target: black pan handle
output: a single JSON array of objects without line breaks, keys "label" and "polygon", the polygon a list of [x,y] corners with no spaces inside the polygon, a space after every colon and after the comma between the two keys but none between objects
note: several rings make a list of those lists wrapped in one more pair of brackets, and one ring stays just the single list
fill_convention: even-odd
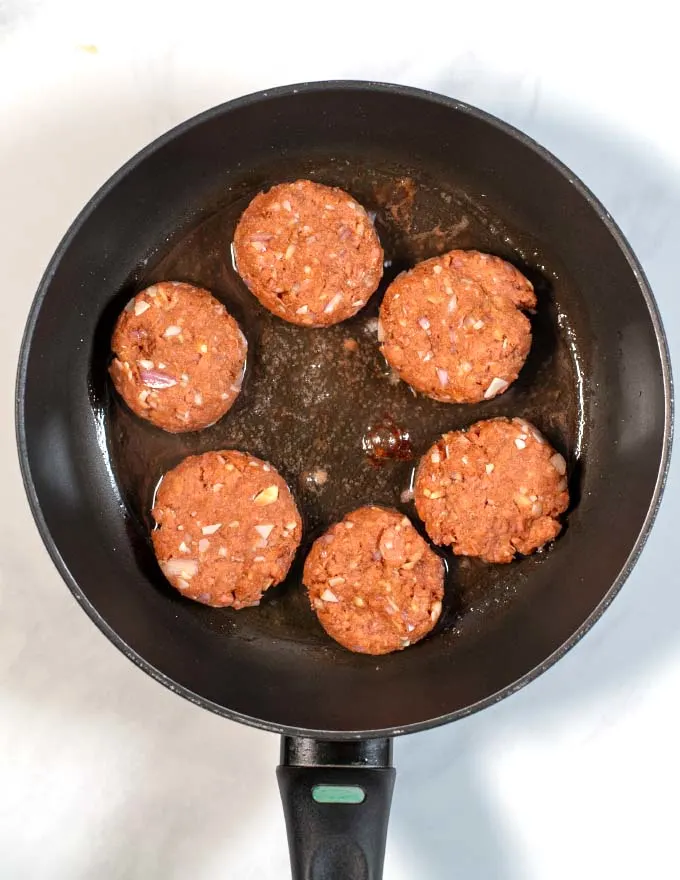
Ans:
[{"label": "black pan handle", "polygon": [[386,838],[395,774],[392,764],[392,740],[384,739],[349,742],[335,742],[284,736],[281,743],[281,763],[276,772],[286,820],[293,880],[382,880]]}]

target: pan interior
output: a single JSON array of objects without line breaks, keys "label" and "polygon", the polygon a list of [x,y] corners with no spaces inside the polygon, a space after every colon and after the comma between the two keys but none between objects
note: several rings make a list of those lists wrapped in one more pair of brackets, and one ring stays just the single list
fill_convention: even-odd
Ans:
[{"label": "pan interior", "polygon": [[[114,299],[121,309],[130,293],[159,280],[184,280],[210,289],[238,319],[249,341],[250,354],[242,392],[231,412],[209,429],[177,436],[159,430],[133,415],[108,385],[100,403],[114,475],[131,522],[146,553],[153,555],[147,537],[153,525],[150,514],[155,488],[165,472],[187,455],[215,449],[240,449],[272,462],[294,491],[304,519],[304,538],[298,558],[285,583],[267,593],[259,609],[235,612],[207,608],[179,599],[180,605],[210,628],[227,629],[233,637],[275,637],[335,652],[310,610],[301,579],[301,564],[313,539],[352,508],[373,503],[398,508],[417,522],[414,503],[401,500],[409,489],[417,460],[443,432],[462,428],[481,418],[521,415],[535,423],[570,460],[574,494],[578,496],[578,463],[587,432],[580,384],[584,359],[568,314],[576,299],[563,271],[530,240],[487,205],[474,203],[462,185],[385,158],[369,165],[350,155],[339,158],[295,159],[253,172],[163,248],[150,267]],[[453,248],[475,248],[500,255],[516,264],[535,284],[539,305],[532,319],[533,347],[519,380],[501,398],[475,405],[442,404],[414,392],[393,374],[378,350],[376,318],[384,290],[399,271]],[[357,317],[329,328],[311,329],[287,324],[259,305],[235,272],[230,246],[239,216],[255,193],[280,181],[305,178],[346,189],[375,215],[375,222],[385,253],[385,275],[378,291]],[[443,550],[449,576],[445,611],[437,633],[458,642],[479,627],[481,618],[499,612],[513,597],[530,572],[549,558],[550,550],[510,566],[493,566],[460,559]],[[375,437],[384,449],[394,435],[408,440],[413,452],[409,460],[383,459],[379,464],[365,449]],[[100,384],[111,354],[103,345],[93,367]],[[153,587],[176,598],[159,572]],[[101,339],[110,339],[112,310]]]},{"label": "pan interior", "polygon": [[[100,195],[67,238],[43,285],[42,298],[28,335],[23,396],[20,405],[27,471],[48,544],[76,594],[109,635],[164,682],[217,711],[274,729],[307,730],[337,736],[412,728],[466,711],[516,683],[561,648],[606,598],[635,545],[654,495],[664,445],[664,385],[655,330],[635,272],[596,209],[541,152],[471,110],[417,93],[384,87],[332,85],[289,90],[225,106],[191,122],[139,158]],[[494,566],[444,553],[448,569],[445,608],[434,634],[404,652],[379,658],[350,654],[327,638],[311,612],[300,578],[304,556],[315,536],[349,510],[367,503],[388,504],[415,518],[412,503],[402,500],[418,458],[441,433],[496,415],[525,417],[536,424],[568,461],[572,502],[564,533],[551,548],[510,565]],[[530,277],[538,294],[531,354],[517,382],[502,397],[477,405],[446,405],[418,396],[391,376],[377,349],[376,315],[386,285],[402,269],[454,247],[479,249],[507,258]],[[258,609],[211,609],[183,598],[166,583],[154,559],[149,538],[152,494],[162,474],[187,454],[235,447],[271,461],[290,484],[303,514],[306,535],[286,582],[268,591]],[[315,331],[286,324],[262,309],[234,272],[229,248],[239,215],[253,195],[276,182],[305,177],[344,188],[372,212],[386,255],[385,275],[379,290],[355,319]],[[168,435],[132,415],[114,393],[107,374],[112,326],[131,295],[161,279],[186,281],[209,288],[239,320],[250,344],[243,391],[228,415],[204,432]],[[366,434],[396,430],[409,437],[415,459],[371,464],[362,447]],[[313,476],[320,470],[328,476],[323,486]]]}]

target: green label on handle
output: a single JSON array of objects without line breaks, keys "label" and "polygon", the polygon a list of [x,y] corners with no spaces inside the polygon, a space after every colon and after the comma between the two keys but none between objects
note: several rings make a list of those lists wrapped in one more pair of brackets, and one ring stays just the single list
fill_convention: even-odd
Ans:
[{"label": "green label on handle", "polygon": [[312,788],[312,797],[315,802],[325,804],[361,804],[365,799],[365,792],[361,787],[352,785],[317,785]]}]

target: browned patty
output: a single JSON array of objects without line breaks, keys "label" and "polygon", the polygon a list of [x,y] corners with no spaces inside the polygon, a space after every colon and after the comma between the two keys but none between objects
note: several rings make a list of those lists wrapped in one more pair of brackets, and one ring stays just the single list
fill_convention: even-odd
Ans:
[{"label": "browned patty", "polygon": [[305,562],[303,578],[312,606],[325,630],[332,638],[351,651],[377,655],[399,650],[421,639],[433,629],[441,612],[443,592],[444,567],[442,561],[417,532],[408,519],[396,511],[377,507],[363,507],[348,514],[315,542]]},{"label": "browned patty", "polygon": [[529,321],[519,308],[535,308],[536,300],[531,283],[514,267],[497,257],[475,251],[454,251],[425,261],[397,277],[389,287],[381,304],[379,333],[382,353],[401,378],[415,389],[437,400],[457,403],[476,402],[493,397],[503,392],[517,377],[531,347],[531,330]]},{"label": "browned patty", "polygon": [[557,536],[561,528],[557,517],[565,511],[569,503],[565,459],[551,447],[535,427],[524,420],[498,418],[473,424],[467,431],[457,431],[445,434],[421,459],[415,480],[415,501],[417,510],[431,539],[437,544],[451,545],[455,554],[480,557],[489,562],[508,563],[517,553],[530,554]]},{"label": "browned patty", "polygon": [[175,433],[201,429],[214,423],[229,410],[240,390],[247,352],[247,343],[236,322],[223,305],[207,291],[188,284],[176,282],[160,282],[138,293],[128,304],[116,323],[111,343],[114,357],[109,371],[117,391],[136,414],[164,430]]},{"label": "browned patty", "polygon": [[266,308],[288,322],[314,327],[328,326],[347,319],[358,312],[377,288],[383,270],[383,252],[373,225],[364,208],[343,190],[304,180],[275,186],[253,199],[240,218],[234,237],[234,255],[239,273],[250,290]]},{"label": "browned patty", "polygon": [[283,580],[288,572],[301,538],[302,529],[301,518],[287,484],[271,465],[247,454],[231,450],[188,457],[164,476],[157,493],[152,515],[158,527],[152,533],[154,550],[161,568],[169,582],[185,596],[208,605],[241,608],[258,604],[264,591]]}]

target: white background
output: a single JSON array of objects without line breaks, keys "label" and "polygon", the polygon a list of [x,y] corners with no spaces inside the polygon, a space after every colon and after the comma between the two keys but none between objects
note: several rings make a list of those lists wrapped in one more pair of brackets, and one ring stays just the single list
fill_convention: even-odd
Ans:
[{"label": "white background", "polygon": [[[621,4],[528,2],[419,4],[335,3],[200,2],[169,3],[0,0],[0,726],[0,876],[9,880],[158,880],[283,879],[289,868],[275,775],[278,739],[214,717],[174,696],[133,667],[88,621],[53,570],[32,523],[20,484],[13,437],[13,386],[20,333],[41,273],[67,225],[99,185],[141,146],[179,121],[228,98],[275,84],[336,77],[382,79],[432,88],[471,102],[522,128],[552,150],[592,187],[624,229],[649,275],[680,368],[680,298],[676,266],[680,235],[680,69],[677,33],[657,0],[640,5],[628,18]],[[680,876],[677,793],[680,786],[680,578],[674,556],[680,512],[680,472],[676,462],[656,527],[632,577],[603,620],[562,662],[519,694],[473,718],[396,743],[398,775],[385,874],[387,880],[557,880]]]}]

